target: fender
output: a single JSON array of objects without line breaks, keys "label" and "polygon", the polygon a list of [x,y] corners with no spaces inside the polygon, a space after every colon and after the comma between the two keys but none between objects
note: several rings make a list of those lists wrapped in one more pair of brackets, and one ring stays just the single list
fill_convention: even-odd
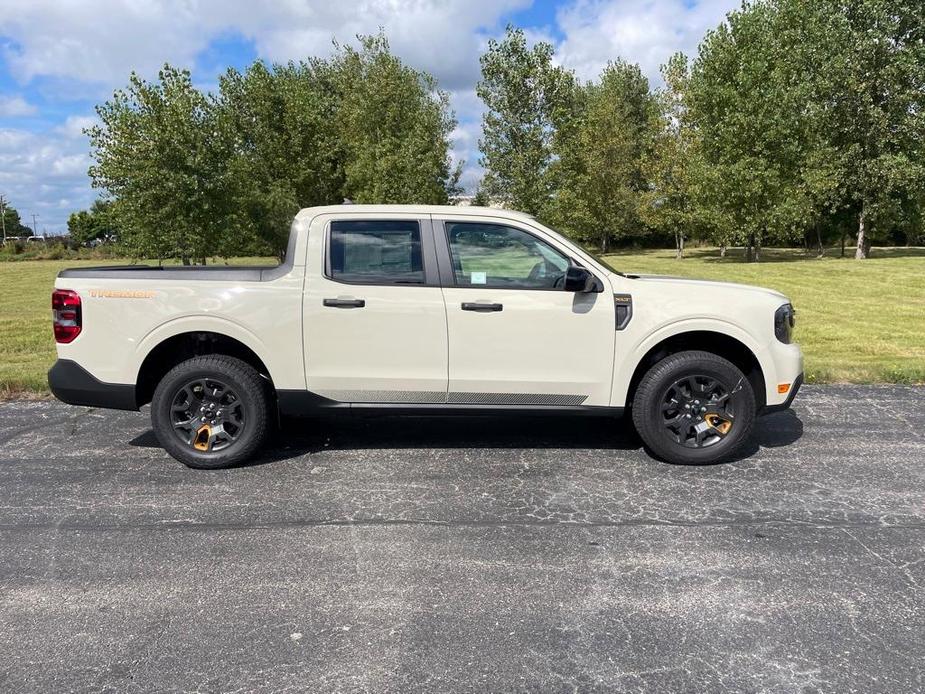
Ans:
[{"label": "fender", "polygon": [[[213,315],[199,314],[180,317],[161,324],[150,331],[139,341],[133,356],[132,373],[137,384],[140,369],[144,361],[154,348],[169,338],[185,333],[194,332],[213,332],[239,341],[256,354],[266,366],[275,384],[277,376],[297,370],[284,368],[278,361],[278,356],[253,332],[230,319]],[[288,384],[282,387],[305,389],[304,370],[300,368],[296,372],[301,375],[301,381],[294,384]]]},{"label": "fender", "polygon": [[668,338],[688,332],[703,331],[719,333],[736,339],[750,350],[758,362],[767,384],[771,382],[767,377],[774,374],[774,365],[768,355],[766,345],[761,345],[751,334],[735,324],[718,318],[702,317],[693,317],[670,322],[655,329],[625,348],[618,348],[624,354],[632,355],[632,359],[619,361],[615,364],[611,400],[611,405],[623,406],[628,404],[627,399],[630,382],[635,371],[649,350]]}]

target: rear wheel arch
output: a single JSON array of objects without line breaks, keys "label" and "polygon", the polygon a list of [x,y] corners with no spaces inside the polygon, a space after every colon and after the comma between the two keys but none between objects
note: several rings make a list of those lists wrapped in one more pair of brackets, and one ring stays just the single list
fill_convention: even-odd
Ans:
[{"label": "rear wheel arch", "polygon": [[139,407],[150,402],[158,383],[172,368],[193,357],[215,355],[223,355],[237,358],[251,366],[266,380],[271,391],[275,390],[271,374],[262,359],[249,347],[237,339],[215,331],[191,331],[174,335],[163,340],[150,350],[142,362],[137,374],[135,390],[136,403]]},{"label": "rear wheel arch", "polygon": [[626,398],[627,405],[631,404],[641,380],[653,366],[668,356],[682,352],[696,350],[715,354],[731,362],[745,374],[754,392],[757,406],[761,409],[766,403],[765,377],[759,361],[753,351],[737,338],[721,332],[704,330],[697,330],[674,334],[662,340],[648,350],[637,364],[630,380]]}]

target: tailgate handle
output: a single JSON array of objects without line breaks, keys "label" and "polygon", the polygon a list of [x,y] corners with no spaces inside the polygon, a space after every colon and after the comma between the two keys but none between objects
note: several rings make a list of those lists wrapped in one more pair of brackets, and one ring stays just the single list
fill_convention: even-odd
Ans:
[{"label": "tailgate handle", "polygon": [[466,311],[485,312],[499,312],[503,310],[503,305],[499,303],[487,303],[465,302],[461,304],[462,310]]},{"label": "tailgate handle", "polygon": [[325,307],[344,308],[363,308],[365,305],[365,300],[361,299],[346,299],[334,298],[336,299],[327,298],[323,300],[323,304]]}]

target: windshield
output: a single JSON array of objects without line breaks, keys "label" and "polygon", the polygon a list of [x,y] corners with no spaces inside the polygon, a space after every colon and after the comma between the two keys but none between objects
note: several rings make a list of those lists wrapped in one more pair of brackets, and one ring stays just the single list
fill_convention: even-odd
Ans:
[{"label": "windshield", "polygon": [[624,273],[617,269],[609,262],[600,257],[599,255],[591,251],[582,244],[578,244],[584,252],[593,258],[597,262],[614,273],[622,276],[626,276]]},{"label": "windshield", "polygon": [[582,251],[591,257],[598,263],[612,272],[621,276],[628,276],[616,268],[610,263],[602,258],[596,253],[590,250],[584,245],[578,242],[567,235],[553,228],[546,225],[542,225],[544,226],[565,239],[578,246],[582,249]]}]

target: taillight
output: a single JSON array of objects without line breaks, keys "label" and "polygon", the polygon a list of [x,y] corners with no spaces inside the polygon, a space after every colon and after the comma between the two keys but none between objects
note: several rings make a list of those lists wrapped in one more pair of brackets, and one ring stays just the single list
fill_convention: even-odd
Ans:
[{"label": "taillight", "polygon": [[74,291],[70,290],[54,289],[52,296],[52,302],[54,334],[57,343],[70,343],[80,334],[82,323],[80,296]]}]

